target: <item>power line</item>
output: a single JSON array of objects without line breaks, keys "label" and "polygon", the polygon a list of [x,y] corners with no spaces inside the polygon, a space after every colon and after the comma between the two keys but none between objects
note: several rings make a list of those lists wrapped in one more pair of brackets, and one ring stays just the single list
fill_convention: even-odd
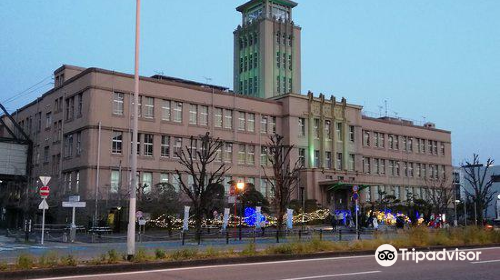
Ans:
[{"label": "power line", "polygon": [[[30,93],[34,91],[35,90],[31,90],[35,87],[46,81],[47,79],[52,78],[52,75],[49,75],[38,82],[34,84],[28,88],[22,91],[15,94],[3,101],[1,102],[4,103],[4,104],[12,101],[20,97],[28,91],[30,91],[27,93]],[[48,84],[44,84],[41,86],[45,86]],[[40,88],[39,86],[37,89]]]}]

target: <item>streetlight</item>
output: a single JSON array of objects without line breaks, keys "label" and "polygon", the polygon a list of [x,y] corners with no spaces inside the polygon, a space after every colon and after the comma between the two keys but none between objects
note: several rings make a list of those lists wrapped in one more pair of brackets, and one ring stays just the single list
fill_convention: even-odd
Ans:
[{"label": "streetlight", "polygon": [[[245,187],[245,183],[240,181],[236,184],[237,192],[237,197],[239,197],[240,199],[240,208],[239,227],[239,240],[242,240],[242,219],[243,211],[242,207],[243,201],[241,200],[241,195],[243,192]],[[235,201],[235,213],[236,211],[236,199]]]},{"label": "streetlight", "polygon": [[497,220],[500,220],[500,193],[497,197],[496,205],[497,211]]},{"label": "streetlight", "polygon": [[460,200],[456,199],[455,202],[454,213],[455,211],[454,220],[454,226],[457,227],[458,225],[457,209],[457,203],[460,203]]}]

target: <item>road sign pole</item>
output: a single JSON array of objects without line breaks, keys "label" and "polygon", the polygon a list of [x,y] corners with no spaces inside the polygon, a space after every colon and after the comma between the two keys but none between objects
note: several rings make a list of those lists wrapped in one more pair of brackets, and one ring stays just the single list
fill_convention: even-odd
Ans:
[{"label": "road sign pole", "polygon": [[[42,211],[42,224],[41,241],[41,245],[45,244],[44,243],[44,239],[45,223],[45,207]],[[44,200],[45,202],[45,199]]]},{"label": "road sign pole", "polygon": [[359,239],[359,233],[358,216],[358,199],[356,199],[355,208],[355,215],[356,231],[356,239]]}]

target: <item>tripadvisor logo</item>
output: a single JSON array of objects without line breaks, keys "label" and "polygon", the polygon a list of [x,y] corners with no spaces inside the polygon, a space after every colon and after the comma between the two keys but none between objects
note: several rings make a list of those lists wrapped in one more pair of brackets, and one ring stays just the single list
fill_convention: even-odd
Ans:
[{"label": "tripadvisor logo", "polygon": [[[478,261],[479,257],[482,252],[478,251],[465,251],[457,249],[453,250],[449,250],[443,249],[439,251],[431,251],[427,252],[417,251],[414,248],[410,250],[409,249],[401,248],[399,252],[402,261],[411,261],[417,263],[424,260],[433,261]],[[398,259],[398,250],[395,247],[389,244],[383,244],[378,247],[375,253],[375,258],[378,264],[382,266],[387,267],[394,265]]]}]

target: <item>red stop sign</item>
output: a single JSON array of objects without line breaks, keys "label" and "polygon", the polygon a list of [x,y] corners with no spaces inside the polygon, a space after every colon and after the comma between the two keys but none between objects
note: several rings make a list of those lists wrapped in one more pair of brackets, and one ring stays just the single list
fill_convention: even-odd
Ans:
[{"label": "red stop sign", "polygon": [[42,198],[48,197],[50,192],[50,188],[48,186],[44,186],[40,188],[40,194]]}]

